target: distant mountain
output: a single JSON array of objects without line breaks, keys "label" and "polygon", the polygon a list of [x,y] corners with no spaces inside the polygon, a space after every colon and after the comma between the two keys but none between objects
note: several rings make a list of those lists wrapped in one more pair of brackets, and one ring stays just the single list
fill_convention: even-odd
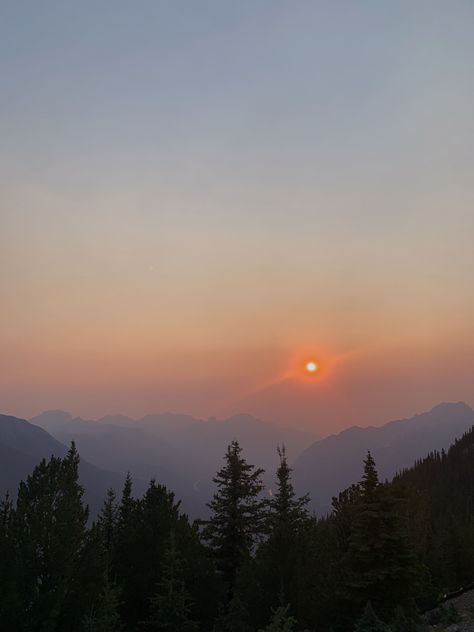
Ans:
[{"label": "distant mountain", "polygon": [[184,510],[194,517],[205,515],[207,503],[214,489],[212,478],[220,466],[228,443],[235,438],[239,440],[249,462],[265,468],[265,484],[271,488],[277,463],[276,445],[283,442],[294,465],[294,479],[297,490],[302,493],[310,492],[314,509],[321,514],[329,510],[332,496],[360,478],[363,458],[369,448],[374,455],[381,478],[391,478],[397,472],[432,450],[446,448],[474,424],[474,412],[466,403],[439,404],[430,411],[410,418],[391,422],[379,427],[352,427],[313,443],[311,435],[294,429],[281,427],[245,414],[233,416],[225,420],[200,420],[190,416],[169,413],[149,416],[136,420],[120,415],[108,416],[98,420],[85,420],[61,411],[48,411],[30,420],[46,429],[64,446],[74,439],[82,457],[99,468],[124,473],[129,470],[135,478],[145,480],[153,478],[169,487],[182,502]]},{"label": "distant mountain", "polygon": [[270,486],[277,464],[276,445],[285,443],[289,457],[293,457],[314,440],[314,436],[295,429],[281,427],[245,414],[237,415],[225,420],[210,419],[206,420],[197,419],[191,416],[170,413],[151,415],[135,420],[119,415],[104,417],[96,421],[76,418],[62,411],[50,411],[33,418],[30,422],[40,425],[63,443],[68,443],[74,438],[80,453],[87,460],[101,467],[122,472],[131,471],[132,475],[147,479],[153,478],[171,488],[183,502],[183,508],[193,516],[202,515],[213,491],[212,478],[220,467],[227,445],[234,439],[239,439],[248,461],[267,469],[266,481]]},{"label": "distant mountain", "polygon": [[[69,448],[49,434],[43,429],[25,420],[0,414],[0,493],[2,497],[7,491],[14,497],[20,481],[26,479],[36,465],[44,458],[48,459],[53,455],[63,458]],[[80,479],[85,489],[85,498],[91,509],[91,513],[94,514],[99,510],[109,486],[120,492],[123,485],[124,479],[123,475],[96,467],[81,458],[80,469]],[[137,481],[137,493],[143,493],[143,483]]]},{"label": "distant mountain", "polygon": [[381,479],[391,479],[399,470],[413,465],[415,461],[433,450],[447,449],[455,439],[461,436],[474,425],[474,411],[464,403],[444,403],[435,407],[430,411],[408,419],[393,421],[379,427],[351,427],[337,434],[315,442],[300,455],[294,463],[294,478],[296,487],[300,493],[310,492],[314,509],[320,514],[329,511],[332,496],[360,479],[362,471],[362,461],[368,449],[373,453]]},{"label": "distant mountain", "polygon": [[31,419],[31,423],[36,424],[47,430],[62,443],[67,444],[74,440],[80,455],[85,459],[99,467],[123,473],[130,472],[134,480],[139,479],[147,482],[154,479],[170,488],[183,503],[183,509],[194,517],[199,513],[202,502],[193,489],[193,476],[186,464],[184,455],[157,430],[153,432],[141,427],[136,421],[120,415],[105,417],[100,420],[86,420],[79,417],[73,418],[70,414],[63,411],[47,411]]}]

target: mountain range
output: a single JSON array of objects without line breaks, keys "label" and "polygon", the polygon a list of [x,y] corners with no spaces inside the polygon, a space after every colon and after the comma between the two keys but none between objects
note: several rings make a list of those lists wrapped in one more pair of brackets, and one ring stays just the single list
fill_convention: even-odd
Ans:
[{"label": "mountain range", "polygon": [[143,492],[147,481],[153,478],[169,487],[182,502],[183,509],[193,517],[205,516],[205,507],[213,491],[212,477],[220,467],[228,443],[235,438],[239,440],[248,461],[266,469],[264,483],[270,490],[277,463],[276,445],[284,443],[293,465],[295,487],[299,493],[310,493],[313,511],[321,515],[330,510],[331,497],[361,477],[363,459],[368,449],[374,454],[381,479],[391,479],[399,470],[408,467],[431,451],[447,449],[451,443],[474,425],[474,411],[464,403],[443,403],[426,412],[408,419],[393,421],[380,426],[352,427],[341,432],[315,441],[311,434],[275,425],[248,415],[237,415],[225,420],[200,420],[188,415],[168,414],[152,415],[135,420],[121,415],[109,416],[96,420],[81,419],[63,411],[47,411],[27,421],[0,414],[0,492],[15,491],[20,480],[25,478],[39,461],[52,455],[63,456],[71,440],[75,441],[81,456],[80,475],[92,513],[97,512],[108,486],[120,491],[126,471],[132,472],[137,495]]},{"label": "mountain range", "polygon": [[294,458],[315,439],[312,435],[296,429],[286,428],[242,414],[221,421],[214,419],[202,420],[186,415],[168,413],[147,416],[136,420],[120,415],[104,417],[98,420],[86,420],[79,417],[74,418],[64,411],[48,411],[31,419],[31,423],[40,426],[65,445],[74,440],[81,455],[87,460],[110,470],[123,472],[130,471],[133,476],[146,480],[153,478],[167,485],[182,501],[184,508],[192,515],[201,514],[213,491],[212,477],[221,466],[223,457],[228,444],[234,439],[238,439],[249,462],[264,468],[267,472],[265,481],[269,486],[278,461],[276,444],[285,444],[289,456]]},{"label": "mountain range", "polygon": [[[5,415],[0,415],[0,494],[2,498],[7,492],[14,498],[20,481],[25,479],[43,458],[49,459],[51,456],[64,457],[67,452],[68,447],[57,440],[43,429],[24,420]],[[104,470],[81,458],[80,467],[80,478],[85,490],[85,499],[89,506],[93,515],[99,510],[108,488],[120,489],[123,485],[124,479],[123,474]],[[144,492],[144,486],[141,481],[137,481],[137,493]]]},{"label": "mountain range", "polygon": [[329,511],[332,497],[362,477],[362,462],[369,449],[375,459],[380,478],[390,480],[398,471],[411,466],[418,459],[435,450],[447,450],[456,438],[460,437],[474,425],[474,410],[462,402],[439,404],[429,411],[409,418],[390,422],[378,427],[371,426],[364,428],[355,426],[315,442],[300,454],[294,463],[295,486],[300,493],[309,492],[312,500],[312,505],[318,514],[323,514]]}]

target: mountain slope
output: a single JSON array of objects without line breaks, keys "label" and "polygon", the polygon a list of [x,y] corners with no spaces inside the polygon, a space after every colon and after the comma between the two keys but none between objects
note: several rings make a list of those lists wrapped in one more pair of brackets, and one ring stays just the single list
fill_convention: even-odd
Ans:
[{"label": "mountain slope", "polygon": [[[0,414],[0,493],[2,497],[7,491],[14,497],[20,481],[25,479],[43,458],[49,459],[52,455],[62,457],[66,454],[68,448],[41,428],[32,424],[25,420]],[[95,514],[100,508],[108,488],[111,487],[119,491],[123,485],[124,476],[118,473],[106,471],[91,464],[81,458],[80,469],[80,479],[85,489],[85,498],[91,509],[91,513]],[[143,491],[143,484],[137,480],[137,492]]]},{"label": "mountain slope", "polygon": [[87,460],[99,466],[116,471],[131,471],[132,475],[147,479],[153,478],[171,488],[183,502],[183,507],[193,516],[203,515],[214,488],[212,478],[220,467],[228,444],[235,438],[240,441],[248,461],[266,469],[268,485],[272,481],[277,464],[276,445],[284,443],[290,456],[297,454],[313,440],[313,436],[295,429],[280,427],[244,414],[221,420],[213,419],[203,420],[184,415],[170,413],[151,415],[135,420],[119,415],[105,417],[96,421],[76,418],[62,411],[50,411],[33,418],[31,422],[46,428],[54,437],[66,444],[74,440],[81,455]]},{"label": "mountain slope", "polygon": [[400,497],[404,496],[408,499],[407,511],[414,540],[423,560],[437,578],[444,593],[471,585],[474,579],[474,427],[472,427],[446,451],[434,451],[397,475],[392,484]]},{"label": "mountain slope", "polygon": [[332,497],[355,481],[360,479],[362,460],[369,449],[375,458],[381,479],[391,478],[401,469],[411,466],[413,462],[434,450],[447,449],[453,441],[474,425],[474,411],[464,403],[445,403],[434,407],[431,411],[417,415],[409,419],[394,421],[379,427],[353,427],[314,443],[301,454],[294,464],[295,483],[299,492],[310,492],[314,509],[319,513],[324,513],[329,510]]}]

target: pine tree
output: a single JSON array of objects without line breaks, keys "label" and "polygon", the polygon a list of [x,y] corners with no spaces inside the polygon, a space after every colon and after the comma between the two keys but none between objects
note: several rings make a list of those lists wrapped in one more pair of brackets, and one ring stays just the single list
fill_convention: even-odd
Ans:
[{"label": "pine tree", "polygon": [[75,576],[83,548],[88,511],[82,504],[83,490],[78,481],[79,456],[73,442],[64,459],[53,457],[47,463],[44,459],[26,480],[20,484],[14,522],[18,583],[17,587],[22,621],[16,629],[34,629],[40,632],[47,632],[59,629],[74,629],[75,612],[66,603],[77,590]]},{"label": "pine tree", "polygon": [[373,457],[368,453],[364,466],[364,474],[360,484],[360,496],[357,500],[355,516],[351,528],[346,559],[347,571],[347,587],[350,599],[356,607],[361,608],[369,599],[374,603],[380,613],[391,614],[396,605],[414,596],[417,578],[417,568],[406,528],[406,523],[400,510],[400,504],[393,496],[389,488],[379,483]]},{"label": "pine tree", "polygon": [[362,493],[365,498],[368,498],[374,495],[377,490],[379,486],[379,481],[375,461],[370,451],[368,451],[366,459],[364,461],[364,471],[363,476],[360,482],[360,486]]},{"label": "pine tree", "polygon": [[204,522],[203,537],[209,544],[214,553],[218,567],[231,593],[232,593],[239,568],[250,556],[254,545],[265,532],[266,510],[266,502],[259,497],[264,488],[261,479],[264,470],[248,464],[241,455],[242,449],[235,439],[228,447],[225,457],[225,464],[213,480],[217,487],[217,490],[208,506],[212,513],[211,518]]},{"label": "pine tree", "polygon": [[144,625],[145,629],[151,631],[156,630],[172,632],[179,630],[183,632],[195,632],[200,626],[192,619],[191,610],[191,602],[189,592],[185,584],[184,567],[184,559],[176,547],[175,536],[172,532],[168,541],[162,571],[161,579],[158,583],[156,592],[150,599],[150,616]]},{"label": "pine tree", "polygon": [[142,511],[141,502],[133,497],[133,483],[131,475],[127,473],[123,488],[120,502],[117,511],[117,519],[115,545],[115,551],[112,564],[115,582],[122,588],[122,596],[120,608],[120,613],[127,632],[134,630],[138,621],[144,617],[142,609],[146,603],[146,595],[142,595],[142,586],[136,579],[141,577],[138,559],[141,550],[139,529],[140,529]]},{"label": "pine tree", "polygon": [[116,495],[114,489],[109,489],[96,523],[89,533],[89,543],[90,547],[89,558],[93,555],[96,564],[95,569],[99,576],[96,586],[96,591],[90,611],[84,619],[84,632],[113,632],[122,630],[123,626],[120,615],[121,587],[117,584],[114,563],[117,542],[119,510],[116,501]]},{"label": "pine tree", "polygon": [[419,627],[414,619],[406,614],[406,612],[399,605],[395,611],[395,615],[393,619],[390,624],[390,632],[417,632],[419,629]]},{"label": "pine tree", "polygon": [[353,632],[391,632],[386,624],[381,621],[374,611],[370,601],[368,601],[363,614],[356,624]]},{"label": "pine tree", "polygon": [[118,519],[119,525],[123,527],[126,526],[131,518],[136,507],[136,500],[134,499],[132,494],[133,484],[132,478],[130,472],[127,473],[122,493],[121,502],[118,511]]},{"label": "pine tree", "polygon": [[338,546],[341,553],[346,553],[349,546],[350,537],[352,529],[358,510],[358,505],[361,493],[360,485],[354,484],[348,488],[339,493],[337,497],[332,497],[332,510],[333,508],[332,519]]},{"label": "pine tree", "polygon": [[286,536],[288,531],[292,531],[299,530],[305,527],[308,519],[308,513],[307,506],[310,500],[308,494],[301,497],[296,496],[291,479],[292,468],[288,465],[285,447],[277,448],[279,459],[279,466],[276,473],[277,481],[277,487],[276,492],[270,500],[270,523],[271,535],[280,532],[282,536]]},{"label": "pine tree", "polygon": [[124,629],[119,612],[120,598],[120,591],[116,584],[111,583],[105,578],[103,589],[90,612],[84,617],[83,632],[119,632]]},{"label": "pine tree", "polygon": [[257,571],[259,578],[260,588],[258,597],[260,613],[267,612],[276,606],[290,602],[295,603],[300,589],[300,572],[302,559],[305,549],[305,532],[308,528],[309,518],[307,507],[309,500],[308,494],[297,498],[291,480],[292,469],[288,465],[285,448],[277,448],[280,463],[276,475],[276,490],[269,502],[268,526],[269,537],[259,548],[257,556]]},{"label": "pine tree", "polygon": [[0,502],[0,609],[0,621],[7,627],[14,627],[9,625],[9,620],[10,614],[16,610],[16,574],[17,570],[15,560],[15,536],[12,526],[14,515],[13,504],[8,492],[5,499]]},{"label": "pine tree", "polygon": [[237,591],[235,591],[232,598],[226,607],[223,607],[221,614],[212,632],[254,632],[254,629],[249,622],[249,614]]},{"label": "pine tree", "polygon": [[112,567],[117,541],[118,533],[119,511],[116,501],[116,495],[114,489],[108,489],[106,498],[104,502],[95,528],[101,551],[101,556],[103,560],[104,571],[109,581],[112,577],[113,571]]},{"label": "pine tree", "polygon": [[288,615],[289,608],[289,604],[285,607],[281,606],[277,608],[274,612],[270,622],[268,626],[264,629],[259,630],[259,632],[293,632],[297,623],[296,619]]}]

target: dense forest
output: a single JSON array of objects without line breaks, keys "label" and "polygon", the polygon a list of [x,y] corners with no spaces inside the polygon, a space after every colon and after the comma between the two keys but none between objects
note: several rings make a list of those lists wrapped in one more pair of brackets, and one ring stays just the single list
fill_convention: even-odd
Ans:
[{"label": "dense forest", "polygon": [[221,470],[214,477],[215,493],[209,505],[209,520],[191,523],[171,491],[152,480],[142,498],[134,498],[132,478],[127,475],[120,498],[111,489],[96,520],[90,520],[78,476],[79,456],[73,443],[66,457],[43,460],[20,486],[14,501],[7,496],[0,506],[0,629],[19,632],[133,632],[159,630],[173,632],[289,632],[293,631],[360,632],[377,631],[408,632],[422,629],[420,614],[434,607],[445,594],[474,580],[474,430],[469,431],[446,452],[432,453],[389,483],[380,481],[370,452],[361,466],[361,480],[335,497],[331,514],[321,519],[311,515],[308,509],[309,498],[296,496],[284,448],[278,448],[279,465],[271,495],[263,487],[261,469],[248,463],[237,440],[228,445]]}]

